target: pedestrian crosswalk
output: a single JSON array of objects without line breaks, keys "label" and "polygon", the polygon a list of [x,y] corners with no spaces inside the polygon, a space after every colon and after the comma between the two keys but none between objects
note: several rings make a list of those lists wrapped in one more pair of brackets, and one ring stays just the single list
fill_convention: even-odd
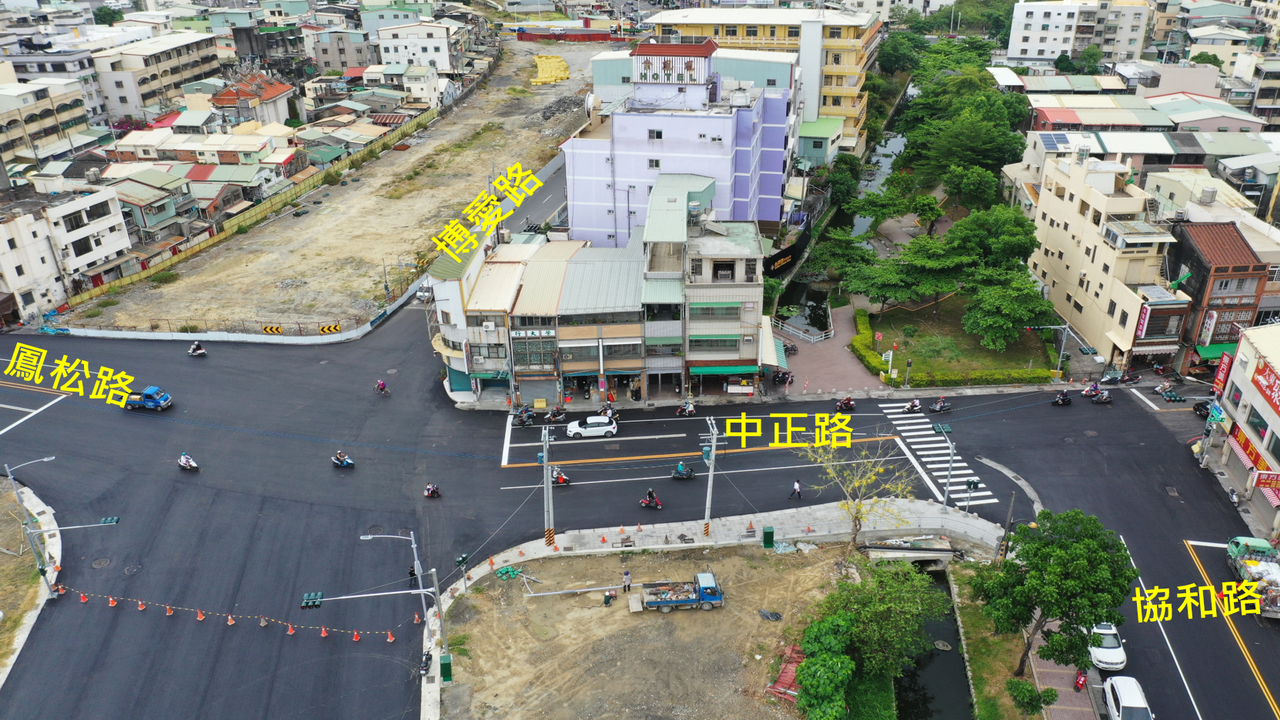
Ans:
[{"label": "pedestrian crosswalk", "polygon": [[[962,508],[999,502],[960,454],[954,454],[946,439],[933,430],[934,420],[941,421],[939,416],[903,412],[906,403],[880,403],[879,407],[893,424],[897,435],[901,437],[930,480],[942,487],[951,505]],[[978,480],[977,490],[968,490],[968,482]]]}]

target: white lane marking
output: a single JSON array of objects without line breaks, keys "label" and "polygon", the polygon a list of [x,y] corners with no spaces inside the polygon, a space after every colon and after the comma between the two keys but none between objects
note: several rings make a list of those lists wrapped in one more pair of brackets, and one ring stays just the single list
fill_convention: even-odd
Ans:
[{"label": "white lane marking", "polygon": [[512,420],[513,416],[508,416],[505,431],[503,452],[500,465],[505,466],[508,464],[510,448],[510,444],[512,428]]},{"label": "white lane marking", "polygon": [[971,493],[957,492],[953,490],[950,494],[950,498],[958,502],[961,500],[986,496],[993,496],[992,492],[976,491]]},{"label": "white lane marking", "polygon": [[945,469],[949,467],[956,468],[960,468],[967,467],[967,463],[960,462],[950,463],[943,462],[941,463],[932,463],[930,459],[926,459],[926,467],[932,469]]},{"label": "white lane marking", "polygon": [[[671,478],[670,474],[659,476],[611,479],[607,480],[587,481],[571,481],[571,486],[583,485],[608,484],[627,482],[659,480]],[[814,463],[793,465],[743,469],[739,470],[717,470],[717,474],[749,473],[817,467]],[[863,459],[844,461],[835,464],[843,465],[864,462],[876,462],[880,460],[890,460],[901,459],[897,456],[880,459]],[[532,484],[533,485],[510,486],[499,487],[502,490],[510,490],[531,489],[542,487],[542,483]],[[572,475],[573,466],[566,466],[570,475]],[[704,477],[705,473],[700,473],[698,479]]]},{"label": "white lane marking", "polygon": [[[1130,387],[1130,391],[1134,394],[1147,405],[1153,410],[1160,410],[1156,405],[1146,398],[1144,394],[1138,390]],[[1197,713],[1198,715],[1198,708]]]},{"label": "white lane marking", "polygon": [[[605,442],[632,441],[642,440],[676,438],[687,437],[688,433],[681,433],[677,434],[670,434],[647,436],[630,436],[624,437],[615,435],[614,437],[608,438],[603,437],[577,440],[557,440],[554,444],[558,446],[560,445]],[[541,446],[542,442],[519,443],[511,443],[509,447],[518,447]]]},{"label": "white lane marking", "polygon": [[1224,543],[1186,540],[1186,542],[1191,545],[1196,546],[1221,549],[1225,549],[1229,546]]},{"label": "white lane marking", "polygon": [[977,505],[991,504],[1000,502],[999,498],[986,498],[988,499],[972,500],[965,503],[970,506]]},{"label": "white lane marking", "polygon": [[921,450],[917,448],[912,448],[917,454],[922,456],[927,455],[935,455],[939,454],[946,455],[950,453],[950,449],[941,449]]},{"label": "white lane marking", "polygon": [[931,420],[925,417],[911,416],[912,417],[889,418],[892,423],[899,424],[931,424]]},{"label": "white lane marking", "polygon": [[936,435],[935,431],[931,430],[909,431],[903,432],[899,432],[898,435],[905,437],[927,435]]},{"label": "white lane marking", "polygon": [[949,447],[947,442],[929,442],[930,438],[920,438],[908,438],[907,442],[911,444],[913,450],[917,450],[929,448],[936,448],[940,447],[945,448]]},{"label": "white lane marking", "polygon": [[930,490],[938,501],[943,500],[943,495],[932,481],[929,476],[919,462],[911,452],[901,438],[895,437],[895,441],[918,472],[922,480]]},{"label": "white lane marking", "polygon": [[8,409],[26,412],[35,412],[29,408],[0,404],[0,408]]},{"label": "white lane marking", "polygon": [[[973,470],[965,468],[954,468],[952,474],[955,475],[975,474]],[[939,470],[931,471],[936,475],[945,476],[946,472],[944,468]]]},{"label": "white lane marking", "polygon": [[[1163,621],[1156,621],[1172,657],[1179,675],[1198,718],[1203,720],[1188,683],[1184,674],[1177,656],[1173,649],[1163,625]],[[1147,591],[1145,584],[1139,575],[1138,582],[1145,596]],[[1130,553],[1130,557],[1131,565],[1136,569],[1138,569],[1133,560],[1132,553]],[[1127,542],[1121,534],[1120,538],[1123,544],[1128,548]]]},{"label": "white lane marking", "polygon": [[10,430],[35,416],[60,401],[65,399],[66,395],[61,395],[53,400],[37,409],[31,412],[27,415],[0,431],[0,435],[3,435]]}]

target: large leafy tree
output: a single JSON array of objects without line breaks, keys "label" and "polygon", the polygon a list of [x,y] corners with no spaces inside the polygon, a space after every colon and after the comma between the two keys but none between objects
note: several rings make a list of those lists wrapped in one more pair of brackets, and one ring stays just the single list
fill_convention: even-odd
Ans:
[{"label": "large leafy tree", "polygon": [[921,224],[927,223],[927,234],[932,235],[936,221],[944,214],[935,197],[929,193],[910,198],[909,209],[911,214],[915,214]]},{"label": "large leafy tree", "polygon": [[1013,268],[982,269],[964,289],[971,298],[961,321],[964,331],[979,337],[983,347],[1002,352],[1015,342],[1025,327],[1042,324],[1053,316],[1053,303],[1042,296],[1040,286],[1029,276],[1027,268]]},{"label": "large leafy tree", "polygon": [[976,108],[967,108],[954,118],[928,122],[908,134],[908,147],[893,162],[896,169],[913,168],[922,184],[937,183],[952,165],[978,166],[996,172],[1003,166],[1020,158],[1025,148],[1025,138],[1009,130],[1007,126],[983,118]]},{"label": "large leafy tree", "polygon": [[876,262],[852,267],[842,278],[842,284],[847,293],[867,296],[872,302],[881,303],[881,313],[888,302],[903,303],[920,299],[920,294],[916,287],[916,279],[909,269],[895,257],[881,259]]},{"label": "large leafy tree", "polygon": [[877,61],[881,70],[886,73],[893,74],[900,72],[912,72],[919,66],[920,58],[920,53],[928,47],[928,42],[923,36],[908,32],[891,32],[885,41],[881,43],[877,56]]},{"label": "large leafy tree", "polygon": [[952,165],[942,177],[942,182],[950,196],[962,205],[973,210],[985,210],[1000,201],[1000,183],[995,174],[981,167]]},{"label": "large leafy tree", "polygon": [[[1131,562],[1127,548],[1112,531],[1105,528],[1097,518],[1076,509],[1057,514],[1044,509],[1036,517],[1037,528],[1020,525],[1010,539],[1010,556],[1002,564],[982,567],[972,583],[977,597],[984,603],[982,612],[993,620],[998,633],[1025,632],[1024,648],[1015,675],[1023,676],[1035,640],[1042,636],[1044,643],[1037,652],[1040,657],[1063,666],[1088,667],[1089,629],[1100,623],[1123,624],[1124,616],[1116,609],[1124,603],[1138,574]],[[1045,629],[1053,621],[1059,622],[1057,629]]]},{"label": "large leafy tree", "polygon": [[1191,57],[1189,61],[1200,64],[1211,64],[1220,69],[1222,68],[1223,62],[1221,58],[1211,53],[1202,51]]},{"label": "large leafy tree", "polygon": [[911,212],[911,202],[912,194],[916,188],[916,179],[909,173],[901,172],[893,174],[886,178],[879,192],[869,191],[845,204],[845,209],[852,214],[873,218],[871,227],[873,231],[889,218],[902,216]]},{"label": "large leafy tree", "polygon": [[1069,54],[1064,52],[1057,57],[1054,62],[1055,69],[1061,74],[1069,75],[1076,73],[1076,66],[1071,60]]},{"label": "large leafy tree", "polygon": [[819,272],[834,273],[840,277],[845,276],[852,268],[876,261],[876,254],[869,244],[872,234],[853,235],[849,227],[827,229],[823,240],[814,246],[805,262],[805,269]]},{"label": "large leafy tree", "polygon": [[1077,71],[1081,74],[1092,75],[1099,73],[1099,64],[1103,58],[1103,54],[1100,48],[1096,45],[1090,45],[1083,50],[1079,60],[1076,64]]},{"label": "large leafy tree", "polygon": [[982,260],[982,266],[991,267],[1025,266],[1026,261],[1039,245],[1035,235],[1035,224],[1016,209],[1001,205],[997,205],[981,212],[976,212],[957,222],[948,232],[946,236],[949,241],[958,246],[972,247]]},{"label": "large leafy tree", "polygon": [[93,15],[95,24],[108,25],[112,25],[113,23],[124,19],[124,14],[120,11],[110,7],[102,6],[97,8],[93,11]]},{"label": "large leafy tree", "polygon": [[933,295],[935,312],[937,312],[937,301],[942,294],[957,291],[964,280],[981,261],[976,247],[956,244],[947,237],[936,237],[929,235],[922,235],[913,239],[895,259],[905,268],[912,281],[916,293],[921,296]]}]

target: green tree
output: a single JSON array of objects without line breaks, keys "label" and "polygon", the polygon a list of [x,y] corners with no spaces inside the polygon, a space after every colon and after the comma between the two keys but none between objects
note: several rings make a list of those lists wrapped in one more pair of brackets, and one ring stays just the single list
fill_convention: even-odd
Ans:
[{"label": "green tree", "polygon": [[764,277],[763,286],[764,295],[763,299],[766,312],[771,311],[776,300],[780,295],[785,287],[783,282],[775,278]]},{"label": "green tree", "polygon": [[93,11],[93,15],[95,24],[107,25],[111,25],[115,22],[120,21],[124,19],[124,14],[120,11],[110,7],[102,6]]},{"label": "green tree", "polygon": [[901,172],[892,174],[885,179],[880,192],[869,191],[845,204],[845,209],[852,214],[873,218],[871,228],[873,232],[888,218],[901,216],[910,213],[910,199],[917,186],[915,178],[910,173]]},{"label": "green tree", "polygon": [[935,315],[938,311],[937,302],[942,294],[958,291],[961,283],[981,261],[974,247],[951,243],[949,235],[940,238],[929,235],[922,235],[912,239],[896,259],[906,270],[917,296],[933,295]]},{"label": "green tree", "polygon": [[984,210],[1000,202],[1000,183],[996,175],[990,171],[980,167],[952,165],[942,177],[942,182],[950,196],[960,204],[972,210]]},{"label": "green tree", "polygon": [[981,259],[981,264],[988,268],[1009,267],[1025,269],[1026,261],[1039,245],[1035,232],[1035,224],[1017,209],[1002,205],[996,205],[986,210],[975,212],[955,224],[947,233],[946,238],[955,245],[970,247]]},{"label": "green tree", "polygon": [[1190,61],[1199,64],[1212,64],[1220,70],[1222,69],[1223,62],[1221,58],[1211,53],[1202,51],[1190,58]]},{"label": "green tree", "polygon": [[[1025,644],[1015,676],[1023,676],[1034,641],[1040,636],[1044,642],[1037,652],[1040,657],[1067,667],[1088,667],[1089,629],[1100,623],[1122,624],[1125,618],[1116,608],[1124,603],[1138,575],[1125,545],[1096,518],[1076,509],[1057,514],[1044,509],[1036,517],[1037,528],[1020,525],[1010,538],[1010,556],[1002,564],[982,567],[972,583],[977,597],[984,603],[982,612],[993,620],[998,633],[1025,632]],[[1047,631],[1046,625],[1058,620],[1058,628]]]},{"label": "green tree", "polygon": [[1053,303],[1043,298],[1040,288],[1031,278],[1025,268],[989,269],[978,272],[964,290],[971,297],[962,320],[962,327],[968,333],[979,336],[981,346],[1001,352],[1016,341],[1025,327],[1042,324],[1053,315]]},{"label": "green tree", "polygon": [[1081,52],[1079,61],[1076,64],[1077,70],[1080,74],[1089,75],[1095,75],[1099,73],[1099,64],[1103,58],[1103,54],[1100,48],[1096,45],[1090,45]]},{"label": "green tree", "polygon": [[838,498],[839,507],[850,517],[852,531],[846,554],[851,556],[857,553],[857,542],[865,520],[878,518],[899,521],[890,498],[912,497],[914,477],[897,469],[890,459],[895,455],[896,446],[884,445],[874,451],[862,450],[857,462],[850,463],[840,450],[830,444],[823,446],[807,446],[795,451],[812,465],[822,469],[819,478],[814,484],[817,493],[834,492]]},{"label": "green tree", "polygon": [[1077,69],[1075,64],[1071,60],[1069,54],[1064,52],[1057,57],[1054,62],[1055,69],[1061,74],[1068,75],[1075,74]]},{"label": "green tree", "polygon": [[1042,692],[1038,691],[1033,683],[1022,679],[1010,678],[1005,685],[1006,690],[1009,694],[1014,705],[1026,720],[1029,716],[1039,714],[1046,707],[1053,705],[1058,700],[1058,692],[1051,687]]},{"label": "green tree", "polygon": [[938,205],[937,199],[930,194],[922,194],[912,198],[909,205],[910,213],[916,215],[920,223],[927,223],[927,234],[932,235],[934,231],[935,223],[943,214],[942,208]]},{"label": "green tree", "polygon": [[895,169],[912,168],[922,184],[927,185],[941,181],[942,177],[952,165],[978,166],[996,172],[1003,166],[1020,158],[1025,148],[1025,139],[1005,126],[983,119],[974,108],[967,108],[953,119],[931,121],[908,133],[908,147],[894,161]]},{"label": "green tree", "polygon": [[855,669],[854,661],[847,656],[826,653],[807,658],[796,669],[796,679],[799,686],[797,705],[803,712],[808,720],[844,720],[847,716],[845,709],[845,697]]},{"label": "green tree", "polygon": [[867,296],[872,302],[881,302],[881,313],[889,301],[901,303],[917,300],[920,296],[916,289],[916,284],[914,278],[906,267],[894,257],[880,259],[877,262],[851,267],[842,280],[842,285],[847,293]]},{"label": "green tree", "polygon": [[920,52],[928,47],[928,41],[922,36],[908,32],[892,32],[881,44],[877,56],[877,61],[882,72],[893,74],[900,72],[912,72],[918,67],[920,60]]},{"label": "green tree", "polygon": [[848,227],[842,228],[829,228],[825,233],[822,240],[814,246],[805,262],[804,267],[806,271],[834,274],[836,278],[845,276],[851,268],[876,261],[876,254],[869,244],[872,237],[871,233],[854,236]]}]

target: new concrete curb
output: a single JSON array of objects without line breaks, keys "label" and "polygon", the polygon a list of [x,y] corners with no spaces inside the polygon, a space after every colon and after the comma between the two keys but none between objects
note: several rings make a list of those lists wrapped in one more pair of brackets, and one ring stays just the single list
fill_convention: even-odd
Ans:
[{"label": "new concrete curb", "polygon": [[[49,599],[41,582],[37,605],[21,619],[13,644],[13,651],[9,658],[0,666],[0,689],[4,685],[33,627],[40,612]],[[21,487],[18,492],[19,499],[30,516],[35,518],[39,528],[43,530],[58,530],[54,509],[43,502],[29,488]],[[62,554],[62,544],[59,532],[45,533],[45,545],[48,555],[49,569],[46,576],[50,584],[56,587],[58,572],[53,569],[60,565]]]}]

